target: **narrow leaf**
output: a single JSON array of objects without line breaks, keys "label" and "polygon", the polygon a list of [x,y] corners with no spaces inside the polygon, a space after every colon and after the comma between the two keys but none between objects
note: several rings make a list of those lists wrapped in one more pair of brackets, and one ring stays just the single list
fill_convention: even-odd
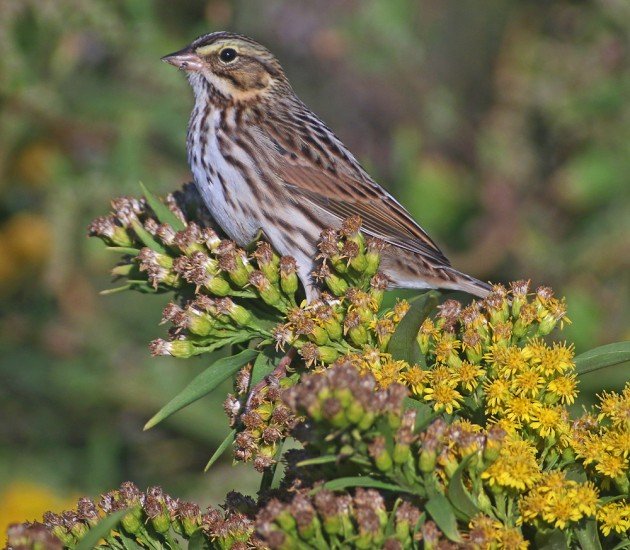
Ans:
[{"label": "narrow leaf", "polygon": [[159,253],[164,254],[165,250],[163,246],[157,241],[153,237],[142,225],[139,221],[133,219],[132,224],[133,229],[137,236],[145,246]]},{"label": "narrow leaf", "polygon": [[473,455],[471,455],[462,461],[454,473],[448,486],[448,498],[455,508],[465,515],[467,519],[470,519],[479,513],[479,509],[466,488],[464,484],[463,475]]},{"label": "narrow leaf", "polygon": [[210,544],[203,531],[199,529],[192,535],[188,541],[188,550],[209,550],[212,548]]},{"label": "narrow leaf", "polygon": [[630,341],[618,342],[598,347],[579,355],[575,359],[575,364],[578,375],[582,375],[610,367],[620,367],[624,365],[630,365]]},{"label": "narrow leaf", "polygon": [[326,464],[335,462],[340,458],[339,455],[324,455],[317,457],[313,458],[304,460],[297,463],[297,467],[303,467],[315,465]]},{"label": "narrow leaf", "polygon": [[393,484],[382,482],[366,476],[360,477],[347,477],[331,480],[325,483],[323,487],[332,491],[355,487],[364,487],[380,489],[396,492],[413,493],[411,490]]},{"label": "narrow leaf", "polygon": [[274,370],[275,366],[274,361],[275,357],[270,357],[270,351],[269,348],[260,353],[256,359],[252,369],[250,384],[250,389],[253,388],[268,375]]},{"label": "narrow leaf", "polygon": [[567,542],[567,538],[564,532],[558,529],[552,529],[554,530],[538,531],[535,536],[535,548],[542,550],[565,550],[569,547]]},{"label": "narrow leaf", "polygon": [[285,440],[281,439],[278,444],[274,456],[274,461],[272,465],[265,469],[263,473],[259,489],[258,494],[263,494],[271,489],[275,489],[279,486],[284,468],[281,467],[280,460]]},{"label": "narrow leaf", "polygon": [[225,380],[240,369],[245,364],[253,359],[260,352],[252,349],[246,349],[236,355],[222,358],[216,362],[194,378],[188,385],[149,420],[144,427],[144,431],[149,429],[171,415],[201,398],[209,393]]},{"label": "narrow leaf", "polygon": [[182,230],[185,228],[185,224],[155,195],[149,191],[147,187],[141,182],[139,183],[147,202],[160,222],[168,224],[176,231]]},{"label": "narrow leaf", "polygon": [[441,414],[433,411],[430,406],[415,399],[408,397],[404,398],[404,408],[412,408],[417,411],[416,416],[415,431],[421,431]]},{"label": "narrow leaf", "polygon": [[222,455],[225,451],[233,442],[235,438],[237,430],[233,429],[226,437],[216,450],[204,468],[204,472],[207,472],[211,467]]},{"label": "narrow leaf", "polygon": [[129,509],[124,509],[116,512],[103,518],[99,523],[89,530],[86,534],[78,543],[75,547],[75,550],[92,550],[97,547],[100,540],[107,537],[109,535],[110,531],[116,528],[124,516],[128,513]]},{"label": "narrow leaf", "polygon": [[143,547],[138,544],[133,538],[129,536],[120,529],[117,536],[120,540],[125,550],[142,550]]},{"label": "narrow leaf", "polygon": [[105,248],[105,250],[134,256],[138,256],[139,250],[135,248],[127,247],[109,246]]},{"label": "narrow leaf", "polygon": [[441,494],[437,494],[430,499],[425,505],[425,509],[446,537],[455,542],[461,542],[461,536],[457,528],[457,522],[455,514],[451,505],[446,497]]},{"label": "narrow leaf", "polygon": [[410,302],[410,308],[398,325],[388,345],[387,351],[392,355],[394,359],[407,361],[411,364],[419,364],[426,367],[426,361],[418,346],[416,339],[420,325],[429,315],[437,305],[438,301],[439,293],[435,291],[429,291]]},{"label": "narrow leaf", "polygon": [[595,519],[585,520],[584,524],[576,528],[574,532],[582,550],[602,550],[602,548]]}]

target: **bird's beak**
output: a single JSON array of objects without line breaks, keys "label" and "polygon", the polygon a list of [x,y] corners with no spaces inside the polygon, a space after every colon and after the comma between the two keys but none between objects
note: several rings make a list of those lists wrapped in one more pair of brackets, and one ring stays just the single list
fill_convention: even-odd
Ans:
[{"label": "bird's beak", "polygon": [[193,71],[201,69],[201,60],[198,55],[194,52],[190,46],[189,46],[181,50],[162,57],[161,60],[174,66],[179,69],[186,71]]}]

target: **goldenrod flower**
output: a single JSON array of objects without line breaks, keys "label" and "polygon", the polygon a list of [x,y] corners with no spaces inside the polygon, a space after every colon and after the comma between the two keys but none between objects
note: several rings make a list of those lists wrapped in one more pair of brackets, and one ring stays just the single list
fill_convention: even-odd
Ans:
[{"label": "goldenrod flower", "polygon": [[511,399],[509,383],[503,379],[493,379],[495,380],[490,380],[484,383],[483,387],[486,395],[487,408],[491,414],[495,414],[501,411],[501,406],[508,402]]},{"label": "goldenrod flower", "polygon": [[597,512],[597,518],[601,532],[607,537],[612,531],[618,534],[623,534],[630,530],[630,505],[624,500],[613,502],[603,505]]},{"label": "goldenrod flower", "polygon": [[433,401],[433,409],[436,411],[444,411],[448,414],[452,414],[454,410],[460,408],[463,397],[450,383],[446,382],[432,383],[432,386],[424,390],[425,393],[424,400],[429,401]]},{"label": "goldenrod flower", "polygon": [[515,397],[510,399],[505,407],[503,414],[505,414],[508,419],[523,422],[531,422],[537,412],[541,407],[541,403],[533,401],[525,397]]},{"label": "goldenrod flower", "polygon": [[630,383],[627,383],[621,395],[614,392],[605,392],[599,397],[600,401],[598,408],[600,409],[599,420],[606,418],[610,420],[614,426],[621,425],[630,426]]},{"label": "goldenrod flower", "polygon": [[628,462],[623,457],[604,452],[599,455],[596,459],[597,463],[595,467],[596,471],[611,478],[615,478],[624,474],[628,468]]},{"label": "goldenrod flower", "polygon": [[544,383],[544,379],[535,369],[529,369],[520,373],[513,379],[513,383],[511,389],[515,394],[533,398],[537,398]]},{"label": "goldenrod flower", "polygon": [[517,438],[507,440],[500,452],[499,458],[482,473],[481,477],[489,482],[490,487],[495,485],[515,489],[522,492],[535,484],[541,476],[540,468],[536,456],[536,450],[530,442]]},{"label": "goldenrod flower", "polygon": [[459,382],[465,391],[471,392],[475,390],[479,384],[482,378],[485,374],[485,370],[478,365],[472,364],[467,361],[463,361],[460,366],[456,370],[459,380]]},{"label": "goldenrod flower", "polygon": [[566,375],[560,376],[550,381],[547,386],[547,390],[563,404],[573,404],[577,395],[577,382],[575,374],[568,374]]},{"label": "goldenrod flower", "polygon": [[409,387],[414,394],[419,395],[423,393],[425,386],[429,379],[429,371],[423,369],[416,365],[415,365],[400,374],[398,382]]},{"label": "goldenrod flower", "polygon": [[533,412],[533,420],[529,424],[530,427],[537,431],[540,436],[544,438],[551,438],[556,435],[556,431],[560,428],[562,420],[561,410],[559,408],[551,406],[540,406]]},{"label": "goldenrod flower", "polygon": [[450,368],[445,365],[438,365],[429,371],[431,383],[434,384],[444,384],[456,387],[460,380],[458,375],[455,370]]}]

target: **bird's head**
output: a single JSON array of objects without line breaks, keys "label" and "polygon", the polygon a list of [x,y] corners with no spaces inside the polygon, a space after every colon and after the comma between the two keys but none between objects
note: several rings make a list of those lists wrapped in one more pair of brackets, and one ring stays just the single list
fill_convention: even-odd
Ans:
[{"label": "bird's head", "polygon": [[196,95],[209,94],[211,99],[232,102],[249,101],[258,99],[273,92],[284,91],[290,88],[281,66],[271,52],[250,38],[227,32],[214,32],[200,37],[183,49],[163,57],[162,60],[186,72]]}]

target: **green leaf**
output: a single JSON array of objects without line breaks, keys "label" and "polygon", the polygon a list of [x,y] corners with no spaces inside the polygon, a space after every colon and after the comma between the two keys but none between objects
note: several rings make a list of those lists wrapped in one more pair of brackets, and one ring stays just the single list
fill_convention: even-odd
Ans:
[{"label": "green leaf", "polygon": [[157,196],[153,195],[143,183],[139,181],[139,183],[147,202],[160,222],[168,224],[176,231],[183,230],[186,226]]},{"label": "green leaf", "polygon": [[430,499],[425,505],[425,509],[446,537],[455,542],[461,542],[461,536],[457,528],[457,522],[455,514],[451,505],[447,498],[441,494],[437,494]]},{"label": "green leaf", "polygon": [[535,547],[539,550],[565,550],[569,548],[566,537],[563,531],[556,529],[551,530],[538,531],[535,536]]},{"label": "green leaf", "polygon": [[281,439],[277,445],[273,464],[264,470],[259,489],[258,494],[263,494],[271,489],[275,489],[279,487],[284,468],[280,464],[280,460],[285,440]]},{"label": "green leaf", "polygon": [[602,550],[596,521],[593,519],[583,521],[583,525],[579,525],[574,531],[581,548],[581,550]]},{"label": "green leaf", "polygon": [[270,348],[266,348],[257,357],[252,369],[250,384],[250,389],[253,388],[268,375],[273,371],[276,365],[274,363],[277,358]]},{"label": "green leaf", "polygon": [[137,236],[145,246],[159,253],[164,254],[166,252],[163,246],[157,241],[153,237],[142,225],[139,221],[133,219],[132,224],[133,229]]},{"label": "green leaf", "polygon": [[142,550],[143,547],[138,544],[135,539],[129,536],[121,530],[120,530],[117,535],[120,539],[123,546],[126,550]]},{"label": "green leaf", "polygon": [[340,459],[339,455],[324,455],[317,457],[313,458],[304,460],[297,463],[297,467],[304,467],[308,466],[326,464],[336,462]]},{"label": "green leaf", "polygon": [[253,359],[260,352],[252,349],[246,349],[236,355],[222,358],[216,362],[194,378],[187,386],[152,417],[144,426],[145,431],[156,425],[164,419],[208,394],[225,380],[235,373],[245,364]]},{"label": "green leaf", "polygon": [[434,412],[430,406],[410,397],[406,397],[404,400],[404,408],[414,408],[417,412],[416,416],[415,429],[417,431],[421,431],[431,423],[436,418],[441,414],[437,412]]},{"label": "green leaf", "polygon": [[105,248],[105,250],[134,256],[138,256],[139,250],[135,248],[127,247],[109,246]]},{"label": "green leaf", "polygon": [[413,491],[400,486],[376,480],[367,476],[355,477],[347,477],[331,480],[325,483],[323,487],[332,491],[355,487],[364,487],[380,489],[396,492],[413,493]]},{"label": "green leaf", "polygon": [[237,431],[236,429],[233,429],[226,437],[217,449],[209,460],[204,469],[204,472],[207,472],[211,467],[222,455],[225,451],[233,442],[235,438]]},{"label": "green leaf", "polygon": [[124,516],[128,513],[129,509],[124,509],[116,512],[103,518],[98,524],[91,528],[75,547],[75,550],[92,550],[97,547],[100,540],[107,537],[110,533],[110,531],[116,528]]},{"label": "green leaf", "polygon": [[390,340],[387,350],[396,360],[404,360],[411,364],[418,364],[426,368],[426,361],[417,344],[416,338],[420,326],[438,304],[439,293],[435,291],[429,291],[410,302],[410,308],[398,325]]},{"label": "green leaf", "polygon": [[447,494],[448,498],[455,508],[461,512],[469,520],[480,512],[480,511],[464,484],[463,476],[470,461],[474,455],[469,455],[460,464],[453,475],[448,486]]},{"label": "green leaf", "polygon": [[188,542],[188,550],[209,550],[212,548],[208,540],[201,529],[199,529],[191,536]]},{"label": "green leaf", "polygon": [[598,347],[578,355],[575,359],[576,370],[579,376],[610,367],[620,367],[624,365],[630,365],[630,341],[618,342]]}]

